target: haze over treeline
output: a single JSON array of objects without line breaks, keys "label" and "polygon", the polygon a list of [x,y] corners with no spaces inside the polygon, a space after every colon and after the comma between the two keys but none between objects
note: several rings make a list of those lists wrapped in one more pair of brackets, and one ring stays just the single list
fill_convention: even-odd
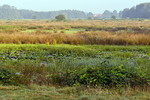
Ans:
[{"label": "haze over treeline", "polygon": [[122,11],[122,18],[127,18],[125,17],[134,18],[147,18],[145,19],[150,18],[150,3],[143,3],[141,4],[140,4],[135,7],[133,7],[130,9],[127,8]]},{"label": "haze over treeline", "polygon": [[56,16],[60,14],[64,14],[68,19],[85,19],[89,16],[93,16],[93,14],[91,13],[86,13],[82,11],[72,10],[66,10],[54,11],[44,12],[40,12],[29,10],[21,10],[17,9],[14,7],[8,5],[4,5],[0,7],[0,19],[54,19],[55,17]]},{"label": "haze over treeline", "polygon": [[30,10],[18,9],[15,7],[8,5],[6,5],[0,6],[0,19],[53,19],[58,15],[63,14],[65,15],[67,19],[88,19],[89,17],[93,19],[102,19],[119,18],[146,18],[144,19],[150,18],[150,3],[143,3],[131,8],[126,8],[123,10],[118,12],[115,10],[112,12],[106,10],[101,14],[94,14],[91,12],[85,12],[77,10],[68,10],[52,11],[42,12],[34,11]]}]

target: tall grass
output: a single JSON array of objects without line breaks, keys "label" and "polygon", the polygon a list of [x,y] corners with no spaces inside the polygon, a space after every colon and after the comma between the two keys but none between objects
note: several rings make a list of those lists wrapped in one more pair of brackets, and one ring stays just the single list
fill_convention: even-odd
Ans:
[{"label": "tall grass", "polygon": [[[99,21],[95,20],[91,21],[81,20],[75,20],[64,22],[57,22],[41,20],[21,20],[15,21],[11,20],[13,21],[0,21],[0,43],[4,43],[7,44],[11,43],[18,44],[65,44],[101,44],[105,45],[109,44],[110,45],[150,45],[150,32],[149,28],[150,24],[149,25],[149,20],[142,21],[134,20],[103,20]],[[69,31],[73,29],[77,29],[76,33],[72,34],[66,34],[65,30],[66,31]],[[31,33],[27,31],[32,30]]]},{"label": "tall grass", "polygon": [[96,32],[92,31],[88,32],[79,32],[75,34],[74,34],[56,33],[52,34],[38,31],[30,34],[22,33],[21,32],[10,34],[4,33],[0,33],[0,43],[7,44],[11,43],[18,44],[40,44],[38,43],[43,44],[94,44],[111,45],[150,45],[150,34],[138,34],[130,33],[116,34],[112,32],[100,31]]}]

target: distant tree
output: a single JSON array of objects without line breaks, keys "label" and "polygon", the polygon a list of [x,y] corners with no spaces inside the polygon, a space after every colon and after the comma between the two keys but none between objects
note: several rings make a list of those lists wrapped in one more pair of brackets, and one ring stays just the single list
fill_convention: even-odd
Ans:
[{"label": "distant tree", "polygon": [[56,19],[54,18],[58,15],[64,14],[67,19],[88,19],[88,16],[91,16],[93,19],[94,17],[93,13],[89,12],[90,13],[86,13],[82,11],[74,10],[68,10],[52,11],[46,11],[48,12],[43,11],[39,12],[35,11],[22,9],[20,10],[12,6],[6,5],[2,5],[4,6],[0,6],[0,19]]},{"label": "distant tree", "polygon": [[116,16],[113,15],[111,18],[114,19],[116,19]]},{"label": "distant tree", "polygon": [[118,17],[121,18],[122,18],[122,16],[123,12],[121,11],[119,11]]},{"label": "distant tree", "polygon": [[0,6],[0,19],[19,19],[21,17],[18,11],[15,7],[12,7],[8,5],[2,5],[4,6]]},{"label": "distant tree", "polygon": [[119,14],[117,11],[118,10],[114,10],[112,13],[112,16],[116,16],[114,17],[118,18]]},{"label": "distant tree", "polygon": [[33,14],[32,19],[37,19],[37,17],[38,16],[34,15]]},{"label": "distant tree", "polygon": [[93,18],[94,16],[94,14],[92,12],[88,12],[90,13],[87,13],[87,17],[89,17]]},{"label": "distant tree", "polygon": [[146,19],[150,18],[150,3],[141,3],[143,4],[136,5],[136,6],[129,9],[124,9],[122,12],[122,18],[128,18],[126,17],[133,18],[142,18]]},{"label": "distant tree", "polygon": [[92,17],[90,16],[89,15],[88,20],[92,20]]},{"label": "distant tree", "polygon": [[105,10],[103,14],[102,13],[103,18],[111,18],[112,14],[110,11],[106,10]]},{"label": "distant tree", "polygon": [[62,14],[57,16],[54,18],[58,21],[62,21],[66,19],[65,15]]}]

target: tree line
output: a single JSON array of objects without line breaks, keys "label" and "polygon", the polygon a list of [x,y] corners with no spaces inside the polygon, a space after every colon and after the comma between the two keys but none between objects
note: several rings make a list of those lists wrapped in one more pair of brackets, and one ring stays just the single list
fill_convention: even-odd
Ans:
[{"label": "tree line", "polygon": [[126,8],[122,11],[117,12],[115,9],[113,12],[112,12],[108,10],[105,10],[103,14],[100,14],[102,15],[97,17],[100,19],[109,19],[114,18],[112,19],[119,18],[119,19],[126,18],[131,18],[129,19],[140,18],[149,19],[150,17],[150,3],[142,3],[138,5],[137,5],[134,7],[130,8]]},{"label": "tree line", "polygon": [[136,6],[129,9],[129,8],[124,9],[122,12],[122,18],[128,18],[126,17],[131,18],[142,18],[149,19],[150,17],[150,3],[143,3],[141,4],[140,4]]},{"label": "tree line", "polygon": [[0,6],[0,19],[54,19],[59,15],[63,15],[68,19],[113,19],[120,18],[118,19],[125,18],[143,18],[147,19],[150,18],[150,3],[141,3],[143,4],[136,5],[136,6],[129,9],[130,8],[127,8],[122,11],[117,12],[115,9],[113,12],[108,11],[110,10],[105,10],[102,14],[94,15],[95,14],[91,13],[92,12],[86,13],[82,11],[74,10],[68,10],[52,11],[44,12],[40,12],[29,10],[23,10],[25,9],[20,10],[12,6],[6,5]]},{"label": "tree line", "polygon": [[65,15],[66,18],[69,19],[86,19],[90,16],[93,17],[93,13],[89,12],[90,13],[86,13],[82,11],[74,10],[68,10],[52,11],[44,12],[40,12],[29,10],[20,10],[12,6],[6,5],[2,5],[4,6],[0,6],[0,19],[55,19],[55,17],[62,14]]}]

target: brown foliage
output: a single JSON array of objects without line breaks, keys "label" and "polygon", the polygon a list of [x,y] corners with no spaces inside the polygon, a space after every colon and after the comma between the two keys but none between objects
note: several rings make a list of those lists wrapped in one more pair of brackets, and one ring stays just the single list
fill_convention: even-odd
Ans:
[{"label": "brown foliage", "polygon": [[[148,19],[148,21],[142,21],[124,20],[112,21],[114,20],[102,21],[82,21],[76,20],[78,21],[60,22],[48,22],[43,20],[37,21],[28,20],[24,21],[25,20],[21,20],[19,21],[9,21],[9,23],[6,21],[1,21],[0,25],[2,25],[2,27],[0,27],[0,43],[4,43],[6,44],[10,43],[19,44],[39,44],[37,43],[46,44],[63,44],[61,43],[68,44],[93,44],[112,45],[150,45],[150,32],[149,28],[150,24]],[[68,30],[72,28],[75,29],[85,29],[85,31],[81,31],[77,33],[73,34],[66,34],[65,30]],[[24,30],[35,30],[34,32],[30,33],[21,32]],[[44,30],[49,30],[47,31],[42,31]],[[14,27],[9,27],[12,26]]]},{"label": "brown foliage", "polygon": [[61,43],[68,44],[94,44],[111,45],[150,45],[150,34],[131,34],[126,33],[122,34],[117,34],[110,32],[102,31],[94,32],[90,31],[92,32],[81,32],[74,34],[55,33],[53,34],[46,34],[38,33],[37,35],[37,32],[31,34],[21,33],[8,34],[4,33],[0,33],[0,43],[6,43],[6,44],[10,43],[19,44],[19,43],[26,44],[39,44],[37,43],[46,44],[63,44]]}]

